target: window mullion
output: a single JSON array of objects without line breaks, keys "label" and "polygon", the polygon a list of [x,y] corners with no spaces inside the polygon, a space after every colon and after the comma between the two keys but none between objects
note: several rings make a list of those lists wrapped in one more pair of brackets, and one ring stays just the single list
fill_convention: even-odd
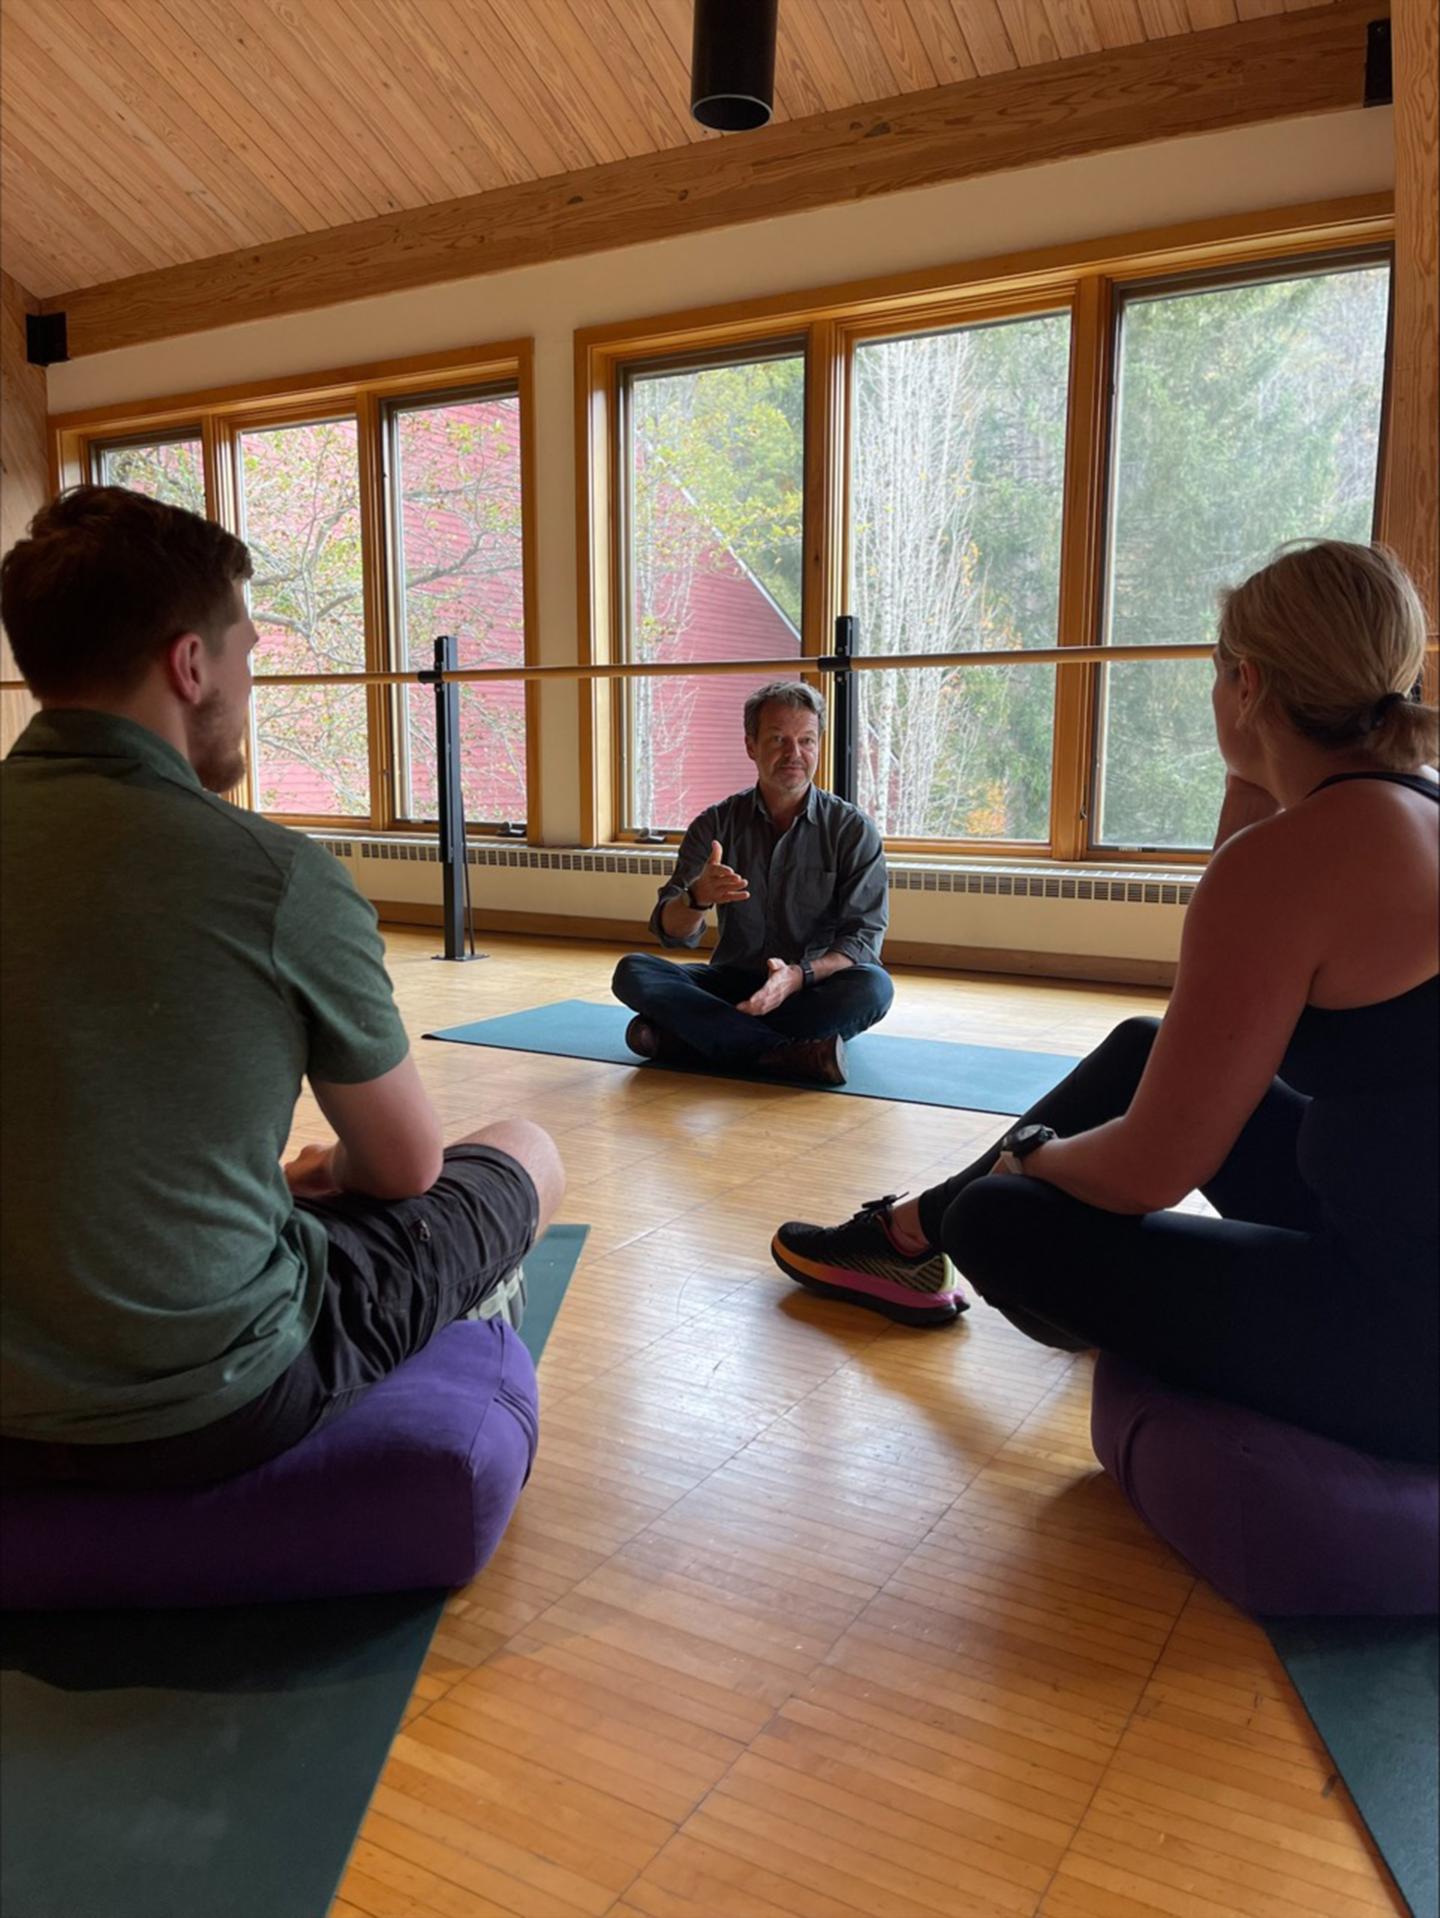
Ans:
[{"label": "window mullion", "polygon": [[208,516],[239,536],[239,515],[234,460],[234,433],[230,423],[217,413],[207,413],[202,417],[201,431],[206,507]]},{"label": "window mullion", "polygon": [[[357,444],[366,671],[386,672],[391,665],[389,577],[386,531],[386,462],[382,438],[386,427],[379,398],[374,390],[362,390],[356,397]],[[397,813],[393,787],[392,700],[387,686],[373,684],[366,687],[367,727],[371,828],[383,830],[392,826]]]},{"label": "window mullion", "polygon": [[[519,420],[521,551],[523,613],[523,657],[527,666],[540,666],[538,552],[539,548],[534,359],[532,343],[526,342],[520,350],[516,371]],[[542,760],[542,691],[539,681],[527,681],[524,688],[526,756],[526,835],[528,844],[544,844]]]},{"label": "window mullion", "polygon": [[[228,421],[216,413],[208,412],[201,417],[201,441],[206,514],[239,537],[240,519],[235,469],[234,434]],[[253,723],[246,728],[245,768],[240,780],[225,796],[232,803],[247,810],[255,808],[257,795],[252,761]]]},{"label": "window mullion", "polygon": [[[821,318],[808,328],[806,360],[802,604],[802,656],[812,660],[832,652],[835,619],[845,609],[846,531],[848,524],[848,407],[850,344],[835,321]],[[822,744],[821,778],[833,787],[833,726],[827,727]],[[822,695],[827,689],[821,676],[813,672],[802,675]]]},{"label": "window mullion", "polygon": [[[1059,597],[1059,643],[1062,647],[1096,645],[1103,558],[1111,370],[1113,363],[1113,303],[1109,281],[1095,274],[1078,282],[1072,310],[1072,339]],[[1094,718],[1099,667],[1092,664],[1058,665],[1054,722],[1050,834],[1053,857],[1071,862],[1084,856],[1090,843],[1088,812],[1093,782]]]},{"label": "window mullion", "polygon": [[[607,527],[608,566],[595,604],[597,630],[590,655],[594,663],[630,662],[633,652],[629,616],[631,557],[631,488],[630,481],[632,414],[631,392],[625,370],[618,360],[606,360],[603,396],[607,426],[603,443],[604,459],[594,478],[602,490],[595,508],[598,524]],[[596,722],[594,731],[601,758],[608,817],[597,819],[595,839],[611,839],[630,825],[627,783],[629,768],[628,744],[630,689],[625,682],[593,681]]]}]

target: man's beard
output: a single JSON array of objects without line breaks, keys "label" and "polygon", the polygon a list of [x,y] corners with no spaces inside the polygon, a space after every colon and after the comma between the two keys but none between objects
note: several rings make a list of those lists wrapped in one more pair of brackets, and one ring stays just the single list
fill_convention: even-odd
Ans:
[{"label": "man's beard", "polygon": [[246,763],[242,747],[244,720],[237,734],[233,709],[228,707],[222,693],[217,688],[202,699],[189,718],[189,759],[203,787],[212,793],[223,794],[236,786],[244,776]]}]

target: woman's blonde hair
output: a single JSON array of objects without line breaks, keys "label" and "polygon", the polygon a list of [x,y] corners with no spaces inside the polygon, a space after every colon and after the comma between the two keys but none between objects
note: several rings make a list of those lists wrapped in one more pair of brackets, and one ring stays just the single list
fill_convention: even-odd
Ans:
[{"label": "woman's blonde hair", "polygon": [[1434,759],[1440,734],[1438,709],[1417,699],[1428,634],[1419,594],[1399,560],[1384,546],[1326,540],[1289,547],[1240,586],[1222,594],[1217,651],[1231,669],[1249,659],[1260,677],[1260,706],[1271,705],[1304,737],[1333,750],[1362,750],[1389,770],[1408,771]]}]

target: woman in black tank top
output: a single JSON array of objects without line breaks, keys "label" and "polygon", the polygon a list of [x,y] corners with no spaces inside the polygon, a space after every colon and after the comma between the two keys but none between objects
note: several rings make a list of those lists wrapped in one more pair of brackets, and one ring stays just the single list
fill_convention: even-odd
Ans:
[{"label": "woman in black tank top", "polygon": [[[1215,717],[1228,779],[1216,852],[1189,908],[1175,989],[1164,1021],[1128,1019],[995,1146],[957,1176],[909,1201],[873,1200],[843,1226],[783,1225],[772,1248],[782,1268],[814,1287],[919,1324],[952,1318],[965,1302],[945,1289],[942,1249],[982,1296],[1033,1337],[1068,1349],[1108,1349],[1169,1383],[1245,1405],[1376,1454],[1432,1463],[1440,1456],[1440,1201],[1437,1197],[1440,978],[1437,974],[1440,790],[1433,773],[1438,713],[1416,696],[1427,649],[1425,614],[1406,574],[1384,549],[1323,542],[1289,551],[1224,598],[1216,656]],[[1169,1210],[1199,1187],[1219,1218]]]}]

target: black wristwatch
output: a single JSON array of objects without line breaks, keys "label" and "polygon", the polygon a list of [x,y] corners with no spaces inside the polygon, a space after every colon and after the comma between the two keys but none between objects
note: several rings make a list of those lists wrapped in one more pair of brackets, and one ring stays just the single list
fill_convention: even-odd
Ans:
[{"label": "black wristwatch", "polygon": [[803,958],[798,962],[802,977],[802,990],[807,990],[813,987],[816,983],[813,965],[807,958]]},{"label": "black wristwatch", "polygon": [[687,903],[693,911],[704,913],[709,909],[694,898],[693,886],[687,886],[685,895]]},{"label": "black wristwatch", "polygon": [[999,1152],[1018,1163],[1045,1144],[1054,1141],[1058,1136],[1052,1128],[1039,1123],[1030,1122],[1016,1124],[1007,1132],[999,1143]]}]

